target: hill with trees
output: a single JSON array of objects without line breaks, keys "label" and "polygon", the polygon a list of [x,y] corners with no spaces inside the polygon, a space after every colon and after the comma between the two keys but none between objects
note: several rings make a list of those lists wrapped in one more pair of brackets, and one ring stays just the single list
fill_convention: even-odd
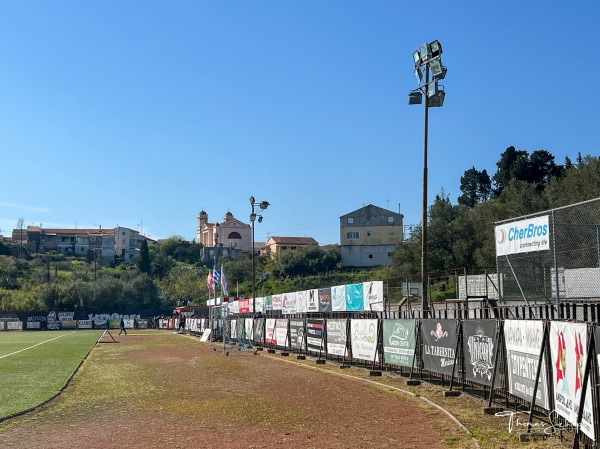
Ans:
[{"label": "hill with trees", "polygon": [[[137,265],[105,265],[90,254],[85,258],[69,257],[59,253],[29,254],[22,245],[0,244],[0,313],[27,311],[87,311],[91,313],[142,310],[170,310],[179,303],[202,304],[210,297],[206,281],[209,268],[201,262],[202,245],[176,235],[159,244],[142,246]],[[466,170],[460,180],[461,194],[454,205],[443,189],[436,197],[428,212],[428,265],[431,272],[471,267],[495,267],[494,222],[600,197],[600,158],[578,154],[574,163],[567,157],[562,165],[556,163],[552,154],[544,150],[529,152],[511,146],[502,153],[497,163],[497,171],[491,176],[485,171],[473,167]],[[256,296],[374,280],[388,280],[417,275],[420,271],[421,233],[418,224],[407,241],[397,243],[391,266],[359,271],[340,271],[340,248],[323,248],[312,246],[294,251],[285,251],[273,258],[260,256],[256,258]],[[252,268],[250,255],[233,260],[225,257],[222,261],[231,296],[249,297],[252,293]]]}]

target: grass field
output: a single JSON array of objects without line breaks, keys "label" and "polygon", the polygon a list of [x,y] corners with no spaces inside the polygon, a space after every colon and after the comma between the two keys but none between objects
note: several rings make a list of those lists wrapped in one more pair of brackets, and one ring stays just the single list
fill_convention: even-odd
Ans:
[{"label": "grass field", "polygon": [[48,400],[58,393],[65,385],[72,374],[97,341],[102,332],[98,330],[80,331],[24,332],[0,332],[0,399],[0,419],[34,407]]}]

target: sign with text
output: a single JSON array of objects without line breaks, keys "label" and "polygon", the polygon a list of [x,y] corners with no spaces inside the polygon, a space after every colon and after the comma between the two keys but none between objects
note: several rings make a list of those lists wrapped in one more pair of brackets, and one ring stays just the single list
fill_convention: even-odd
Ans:
[{"label": "sign with text", "polygon": [[548,222],[548,215],[541,216],[499,225],[495,227],[496,245],[496,256],[506,255],[546,250],[550,249],[549,242],[550,230]]},{"label": "sign with text", "polygon": [[348,355],[347,350],[347,319],[328,319],[326,322],[326,330],[327,354],[332,355],[344,356]]},{"label": "sign with text", "polygon": [[[528,320],[504,320],[503,330],[506,353],[508,377],[508,392],[529,402],[533,401],[533,393],[543,338],[544,328],[544,321]],[[536,395],[536,404],[548,410],[550,409],[547,385],[546,355],[542,361]]]},{"label": "sign with text", "polygon": [[306,341],[308,350],[316,352],[321,352],[324,348],[324,319],[306,319]]},{"label": "sign with text", "polygon": [[409,367],[416,366],[416,361],[414,356],[416,347],[415,320],[383,320],[383,345],[384,363]]},{"label": "sign with text", "polygon": [[350,319],[351,333],[351,340],[352,358],[378,362],[379,358],[377,349],[378,323],[378,319]]},{"label": "sign with text", "polygon": [[[556,413],[565,418],[569,423],[576,425],[582,391],[583,378],[586,367],[587,353],[587,324],[552,321],[550,329],[550,345],[555,407]],[[594,421],[590,381],[585,392],[584,408],[580,427],[581,431],[594,440]]]},{"label": "sign with text", "polygon": [[466,379],[483,385],[490,386],[496,370],[494,385],[501,386],[499,369],[495,364],[495,356],[498,345],[498,322],[495,320],[465,320],[462,324],[462,347],[463,361],[465,369],[465,375]]},{"label": "sign with text", "polygon": [[[421,321],[420,333],[422,345],[422,351],[421,355],[424,369],[446,375],[452,375],[454,366],[458,339],[457,332],[457,322],[453,320],[445,320],[425,319]],[[457,369],[455,373],[459,373]]]}]

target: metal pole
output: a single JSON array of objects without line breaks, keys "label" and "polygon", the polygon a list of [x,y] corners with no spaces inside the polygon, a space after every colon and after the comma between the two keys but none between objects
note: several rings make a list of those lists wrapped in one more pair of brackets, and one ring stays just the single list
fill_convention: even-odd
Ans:
[{"label": "metal pole", "polygon": [[[255,302],[255,265],[254,244],[254,240],[255,236],[254,232],[255,226],[255,220],[251,220],[252,222],[252,242],[251,253],[252,275],[252,304],[253,308],[252,313],[254,314],[256,313]],[[254,210],[253,208],[252,214],[254,215]]]},{"label": "metal pole", "polygon": [[[424,140],[423,163],[423,184],[422,189],[423,193],[422,202],[422,246],[421,269],[422,297],[422,303],[423,317],[427,319],[429,308],[427,294],[428,294],[427,259],[427,191],[428,177],[427,166],[428,144],[428,96],[426,90],[424,94],[425,99],[424,102]],[[425,63],[425,87],[429,82],[429,63]]]}]

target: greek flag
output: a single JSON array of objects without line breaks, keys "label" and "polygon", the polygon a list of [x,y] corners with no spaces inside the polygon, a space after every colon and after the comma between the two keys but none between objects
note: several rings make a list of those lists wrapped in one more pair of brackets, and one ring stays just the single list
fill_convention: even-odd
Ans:
[{"label": "greek flag", "polygon": [[220,285],[220,276],[221,276],[219,271],[215,269],[213,269],[213,274],[214,286],[217,287]]}]

